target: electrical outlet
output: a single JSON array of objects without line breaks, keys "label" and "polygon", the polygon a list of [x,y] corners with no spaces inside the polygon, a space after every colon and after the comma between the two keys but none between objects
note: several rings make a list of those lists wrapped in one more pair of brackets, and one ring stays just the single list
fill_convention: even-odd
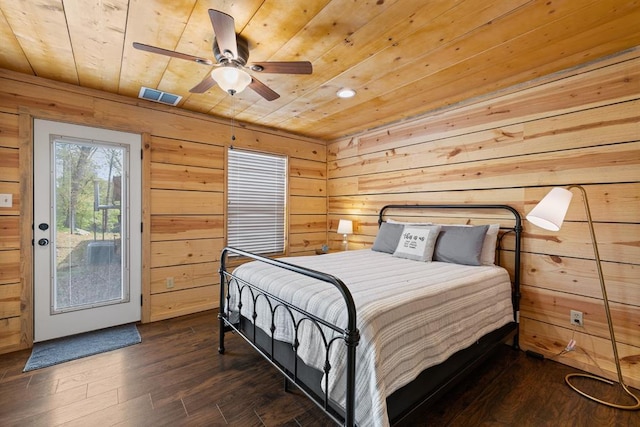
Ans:
[{"label": "electrical outlet", "polygon": [[0,207],[11,207],[13,206],[12,199],[12,194],[0,194]]},{"label": "electrical outlet", "polygon": [[579,311],[574,310],[570,310],[570,320],[572,325],[577,326],[584,326],[583,323],[583,313]]},{"label": "electrical outlet", "polygon": [[174,288],[174,278],[172,277],[167,277],[166,280],[166,288],[169,289]]}]

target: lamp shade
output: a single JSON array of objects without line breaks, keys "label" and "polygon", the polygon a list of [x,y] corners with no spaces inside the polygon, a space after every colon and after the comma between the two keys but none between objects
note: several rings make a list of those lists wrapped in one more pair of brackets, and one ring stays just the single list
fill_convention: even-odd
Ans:
[{"label": "lamp shade", "polygon": [[353,232],[353,224],[351,220],[347,220],[341,219],[339,222],[337,232],[339,234],[352,234]]},{"label": "lamp shade", "polygon": [[232,95],[243,91],[250,84],[252,80],[251,76],[242,69],[231,66],[221,66],[223,67],[214,68],[211,72],[211,76],[221,88]]},{"label": "lamp shade", "polygon": [[561,227],[573,195],[571,191],[563,188],[555,187],[538,203],[526,217],[528,221],[542,228],[553,231],[558,231]]}]

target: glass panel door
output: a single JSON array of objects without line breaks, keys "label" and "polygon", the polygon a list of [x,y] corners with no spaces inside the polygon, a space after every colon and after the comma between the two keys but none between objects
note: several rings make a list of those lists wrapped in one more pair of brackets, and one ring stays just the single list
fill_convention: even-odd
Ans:
[{"label": "glass panel door", "polygon": [[140,320],[141,268],[141,135],[42,120],[34,120],[34,338],[36,342]]}]

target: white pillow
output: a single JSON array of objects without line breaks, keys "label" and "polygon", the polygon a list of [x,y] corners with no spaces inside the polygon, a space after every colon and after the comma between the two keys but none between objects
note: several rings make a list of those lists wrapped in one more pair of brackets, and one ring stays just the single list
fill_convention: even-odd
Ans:
[{"label": "white pillow", "polygon": [[488,229],[484,240],[483,245],[481,252],[481,261],[482,265],[495,265],[495,258],[497,242],[498,235],[500,227],[500,224],[491,224]]},{"label": "white pillow", "polygon": [[405,225],[401,236],[393,256],[403,258],[419,261],[431,261],[436,241],[441,227],[437,225],[425,226],[417,226]]},{"label": "white pillow", "polygon": [[389,219],[385,221],[388,223],[394,224],[411,225],[417,225],[421,226],[428,225],[433,225],[433,223],[431,222],[412,222],[398,221],[393,219]]}]

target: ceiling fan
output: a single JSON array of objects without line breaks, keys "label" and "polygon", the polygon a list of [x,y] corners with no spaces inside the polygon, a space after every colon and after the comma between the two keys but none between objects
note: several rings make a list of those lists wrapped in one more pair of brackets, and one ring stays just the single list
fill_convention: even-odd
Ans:
[{"label": "ceiling fan", "polygon": [[247,40],[236,34],[234,18],[226,13],[209,8],[209,15],[215,35],[213,43],[213,53],[217,64],[208,59],[134,42],[133,47],[140,50],[192,61],[209,66],[214,66],[213,70],[199,83],[189,90],[193,93],[203,93],[217,84],[231,95],[241,92],[248,86],[266,100],[271,101],[278,99],[280,95],[248,73],[245,68],[255,72],[282,74],[312,74],[312,64],[307,61],[289,61],[281,62],[273,61],[253,63],[247,66],[249,51]]}]

